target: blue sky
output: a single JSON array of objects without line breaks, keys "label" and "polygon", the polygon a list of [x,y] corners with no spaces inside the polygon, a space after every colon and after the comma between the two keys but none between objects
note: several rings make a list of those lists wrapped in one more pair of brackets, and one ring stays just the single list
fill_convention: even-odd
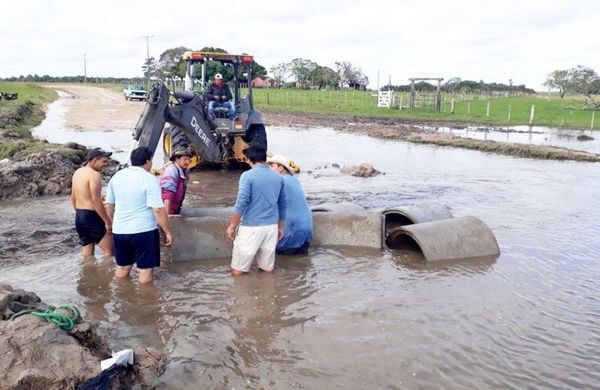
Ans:
[{"label": "blue sky", "polygon": [[146,43],[142,35],[150,35],[150,55],[157,57],[168,48],[186,46],[196,49],[206,46],[219,46],[231,52],[249,52],[266,68],[299,57],[315,61],[321,65],[332,66],[335,61],[349,61],[360,67],[369,78],[371,88],[384,84],[391,78],[393,84],[406,84],[409,77],[459,77],[466,79],[521,84],[540,90],[547,74],[556,69],[568,68],[580,64],[591,67],[600,73],[600,41],[597,37],[600,2],[591,0],[577,1],[462,1],[444,2],[428,0],[413,1],[389,0],[351,1],[272,1],[268,0],[211,2],[181,0],[174,2],[148,0],[144,1],[71,1],[9,0],[2,3],[3,22],[0,31],[0,77],[24,74],[83,75],[83,53],[86,53],[88,76],[138,76],[146,54]]}]

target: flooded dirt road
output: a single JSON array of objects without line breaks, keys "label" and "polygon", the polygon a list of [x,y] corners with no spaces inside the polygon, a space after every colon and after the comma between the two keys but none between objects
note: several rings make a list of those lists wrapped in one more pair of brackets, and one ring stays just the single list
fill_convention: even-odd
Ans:
[{"label": "flooded dirt road", "polygon": [[[0,281],[36,291],[46,302],[76,304],[87,319],[99,322],[101,333],[107,336],[115,350],[135,345],[154,346],[166,350],[170,361],[159,388],[596,388],[600,382],[600,286],[597,280],[600,269],[600,211],[595,205],[600,193],[600,168],[597,164],[520,159],[477,152],[377,139],[322,129],[268,128],[271,149],[295,159],[303,170],[299,177],[312,205],[350,200],[368,208],[435,201],[449,206],[455,216],[474,215],[486,222],[495,233],[503,254],[496,260],[439,264],[426,264],[418,254],[347,248],[313,248],[306,257],[278,257],[278,269],[272,276],[256,272],[236,280],[228,275],[228,259],[171,263],[166,259],[153,287],[143,288],[135,282],[118,283],[112,279],[112,259],[81,261],[76,244],[72,212],[66,196],[0,203]],[[238,173],[194,172],[186,207],[233,205]],[[366,161],[385,174],[366,179],[341,175],[331,164],[352,165]]]}]

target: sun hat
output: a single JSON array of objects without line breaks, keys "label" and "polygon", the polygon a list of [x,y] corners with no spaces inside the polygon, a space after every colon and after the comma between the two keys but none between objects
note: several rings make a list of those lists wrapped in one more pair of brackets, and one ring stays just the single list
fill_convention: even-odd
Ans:
[{"label": "sun hat", "polygon": [[87,155],[87,160],[88,162],[96,158],[109,157],[112,155],[112,152],[107,152],[102,149],[98,147],[97,147],[90,150]]},{"label": "sun hat", "polygon": [[268,157],[267,158],[267,163],[275,163],[280,165],[283,167],[292,175],[294,174],[294,170],[290,165],[290,163],[288,159],[282,155],[278,154],[274,154]]}]

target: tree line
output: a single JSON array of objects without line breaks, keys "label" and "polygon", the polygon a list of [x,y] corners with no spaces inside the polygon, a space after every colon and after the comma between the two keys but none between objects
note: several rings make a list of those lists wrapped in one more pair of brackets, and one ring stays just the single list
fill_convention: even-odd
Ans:
[{"label": "tree line", "polygon": [[[12,82],[49,82],[72,83],[83,83],[86,78],[84,75],[68,76],[61,76],[39,75],[35,74],[33,75],[29,74],[27,75],[13,76],[0,79],[1,80]],[[87,76],[87,83],[103,83],[126,84],[141,84],[144,80],[140,77],[95,77]]]},{"label": "tree line", "polygon": [[361,69],[350,62],[345,61],[335,62],[333,69],[329,67],[320,65],[311,60],[300,58],[296,58],[288,62],[283,62],[273,66],[269,69],[273,78],[278,86],[308,89],[320,89],[327,88],[338,89],[344,87],[356,89],[365,89],[369,82],[368,77],[364,75]]},{"label": "tree line", "polygon": [[[509,84],[498,83],[494,82],[490,83],[486,83],[482,80],[478,81],[464,80],[458,77],[453,77],[440,86],[443,92],[456,93],[464,93],[481,92],[485,93],[494,92],[522,93],[527,94],[535,94],[535,91],[523,84],[517,85],[513,85],[512,80],[509,80]],[[435,91],[438,86],[425,81],[421,81],[416,83],[415,84],[415,89],[421,91]],[[383,90],[392,90],[402,92],[411,92],[411,84],[406,84],[404,85],[388,85],[381,88]]]}]

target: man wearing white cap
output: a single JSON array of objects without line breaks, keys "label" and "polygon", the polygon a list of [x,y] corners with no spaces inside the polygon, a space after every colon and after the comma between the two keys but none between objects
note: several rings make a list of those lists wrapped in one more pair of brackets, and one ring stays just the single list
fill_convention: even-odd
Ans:
[{"label": "man wearing white cap", "polygon": [[274,155],[267,158],[267,162],[272,169],[283,177],[284,181],[284,186],[288,203],[287,213],[284,225],[284,229],[283,238],[278,241],[276,249],[278,254],[305,254],[308,250],[313,235],[312,214],[306,200],[305,194],[298,179],[294,175],[294,170],[291,168],[290,161],[282,155]]},{"label": "man wearing white cap", "polygon": [[217,73],[214,78],[214,82],[210,85],[205,94],[208,99],[209,99],[208,110],[210,116],[214,118],[214,108],[221,107],[227,108],[228,112],[228,117],[232,120],[235,116],[235,106],[230,100],[232,99],[232,95],[228,85],[223,80],[223,76],[219,73]]}]

